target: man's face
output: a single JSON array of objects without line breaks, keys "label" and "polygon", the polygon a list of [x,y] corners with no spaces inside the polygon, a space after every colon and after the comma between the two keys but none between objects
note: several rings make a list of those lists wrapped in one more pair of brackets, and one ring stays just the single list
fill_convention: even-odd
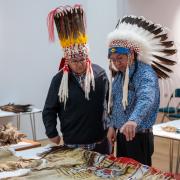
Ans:
[{"label": "man's face", "polygon": [[71,70],[75,73],[80,75],[84,73],[86,70],[87,65],[86,61],[87,60],[81,57],[78,57],[74,59],[70,59],[68,62],[68,64]]},{"label": "man's face", "polygon": [[111,60],[118,71],[125,72],[128,62],[128,56],[124,54],[112,53],[110,57],[110,61]]}]

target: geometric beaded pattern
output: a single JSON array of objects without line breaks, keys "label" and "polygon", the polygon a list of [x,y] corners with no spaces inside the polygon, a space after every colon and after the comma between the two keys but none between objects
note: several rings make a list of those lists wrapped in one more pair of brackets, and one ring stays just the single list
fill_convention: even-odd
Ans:
[{"label": "geometric beaded pattern", "polygon": [[123,47],[128,48],[133,50],[137,53],[141,52],[140,51],[140,47],[136,44],[127,40],[113,40],[110,44],[109,46],[110,48],[115,47]]},{"label": "geometric beaded pattern", "polygon": [[88,51],[86,45],[80,44],[76,45],[78,44],[74,45],[73,45],[69,47],[64,48],[64,57],[68,59],[75,58],[76,58],[76,56],[80,57],[79,56],[85,59],[87,59],[88,55]]}]

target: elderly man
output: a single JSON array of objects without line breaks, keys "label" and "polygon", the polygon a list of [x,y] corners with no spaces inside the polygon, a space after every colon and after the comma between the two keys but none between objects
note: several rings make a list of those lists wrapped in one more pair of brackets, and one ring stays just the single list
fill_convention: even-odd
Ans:
[{"label": "elderly man", "polygon": [[84,18],[84,12],[81,6],[75,5],[74,7],[66,6],[57,8],[49,13],[48,20],[50,39],[53,40],[53,21],[55,21],[61,45],[64,51],[64,56],[61,61],[60,67],[61,71],[56,74],[52,80],[47,97],[43,112],[43,120],[48,138],[54,143],[59,144],[61,137],[60,137],[56,128],[57,122],[57,114],[60,120],[62,136],[65,145],[71,148],[81,147],[89,150],[93,150],[105,154],[109,152],[108,144],[106,136],[104,115],[106,104],[106,99],[108,80],[105,71],[99,66],[91,63],[88,54],[87,41],[87,37],[85,33]]},{"label": "elderly man", "polygon": [[[110,69],[111,75],[114,79],[112,83],[112,77],[110,83],[112,87],[110,85],[109,110],[111,106],[111,113],[109,116],[110,123],[109,127],[108,136],[109,141],[112,145],[117,139],[117,156],[130,157],[146,165],[151,165],[151,157],[153,153],[154,147],[152,129],[152,127],[155,122],[159,108],[160,96],[158,78],[168,78],[168,73],[172,71],[166,65],[174,65],[174,61],[170,60],[165,57],[176,53],[172,41],[166,41],[167,37],[167,34],[164,29],[160,26],[144,19],[143,17],[127,16],[122,19],[117,26],[116,30],[110,33],[108,37],[109,48],[108,55],[110,62]],[[110,96],[112,91],[112,97]],[[112,100],[112,107],[111,105]]]}]

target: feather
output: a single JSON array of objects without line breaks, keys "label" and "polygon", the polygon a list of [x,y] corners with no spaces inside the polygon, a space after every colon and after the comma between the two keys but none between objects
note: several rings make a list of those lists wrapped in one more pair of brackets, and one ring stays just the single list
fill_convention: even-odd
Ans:
[{"label": "feather", "polygon": [[153,34],[157,35],[163,31],[163,29],[164,28],[160,27],[158,28],[152,32]]},{"label": "feather", "polygon": [[170,56],[176,54],[177,50],[175,49],[166,49],[159,51],[162,52],[168,56]]},{"label": "feather", "polygon": [[150,32],[152,32],[158,27],[154,24],[152,24],[145,29],[148,30]]},{"label": "feather", "polygon": [[161,69],[167,72],[170,72],[171,74],[172,70],[154,61],[152,62],[159,67]]},{"label": "feather", "polygon": [[69,36],[70,38],[71,32],[69,28],[69,21],[68,23],[69,20],[67,16],[65,15],[63,19],[64,21],[64,27],[65,33],[65,37],[67,40]]},{"label": "feather", "polygon": [[152,67],[158,75],[158,77],[163,78],[165,79],[169,77],[168,75],[156,66],[152,64],[151,67],[152,65]]},{"label": "feather", "polygon": [[132,21],[131,19],[131,23],[132,25],[136,24],[137,25],[140,21],[140,19],[132,17],[131,16]]},{"label": "feather", "polygon": [[175,44],[174,43],[173,41],[163,41],[165,42],[161,42],[161,45],[165,46],[167,48],[171,47]]},{"label": "feather", "polygon": [[155,55],[152,56],[156,58],[160,61],[161,61],[161,63],[168,65],[174,65],[177,63],[175,61],[167,59],[167,58],[162,57]]},{"label": "feather", "polygon": [[138,21],[137,19],[137,25],[138,27],[142,27],[143,29],[147,29],[150,23],[142,19],[137,18],[140,20]]},{"label": "feather", "polygon": [[60,32],[60,26],[59,25],[60,17],[58,17],[58,13],[55,17],[54,15],[54,20],[56,25],[57,31]]},{"label": "feather", "polygon": [[161,38],[161,41],[166,41],[164,40],[168,39],[168,37],[167,33],[163,34],[153,37],[156,39],[157,38]]},{"label": "feather", "polygon": [[54,16],[54,20],[56,25],[56,27],[58,34],[59,38],[62,39],[65,37],[65,31],[64,22],[60,14],[56,14],[58,15]]},{"label": "feather", "polygon": [[131,23],[132,21],[131,17],[129,16],[128,16],[124,18],[123,19],[121,22]]},{"label": "feather", "polygon": [[165,78],[170,77],[165,73],[168,72],[172,72],[171,68],[167,68],[168,65],[173,66],[176,62],[166,57],[167,56],[171,56],[177,53],[173,41],[166,40],[168,39],[168,33],[165,28],[158,24],[152,23],[153,22],[147,20],[143,17],[129,16],[124,16],[120,23],[118,20],[118,23],[116,27],[118,27],[115,31],[109,34],[108,39],[110,46],[111,47],[115,45],[115,40],[120,40],[119,42],[119,46],[124,46],[127,48],[133,48],[134,51],[140,55],[140,60],[144,62],[145,63],[152,64],[153,67],[157,73],[159,78]]},{"label": "feather", "polygon": [[83,11],[82,13],[80,9],[79,8],[80,14],[80,18],[81,24],[80,22],[81,26],[81,32],[84,36],[85,34],[86,29],[85,25],[86,23],[84,17],[85,16]]},{"label": "feather", "polygon": [[117,24],[116,25],[115,29],[117,29],[119,25],[120,21],[120,19],[119,19]]},{"label": "feather", "polygon": [[17,113],[24,112],[28,112],[32,110],[32,109],[29,107],[33,105],[30,104],[22,105],[17,104],[17,105],[13,103],[9,103],[9,104],[2,106],[0,106],[0,109],[4,111],[13,112]]},{"label": "feather", "polygon": [[[122,18],[121,23],[125,22],[127,18],[127,16],[126,16]],[[120,22],[120,19],[119,20]]]}]

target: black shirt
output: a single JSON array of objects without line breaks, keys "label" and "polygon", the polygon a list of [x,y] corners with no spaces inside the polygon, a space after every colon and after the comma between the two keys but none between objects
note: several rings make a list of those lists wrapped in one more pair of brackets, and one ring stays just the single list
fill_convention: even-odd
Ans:
[{"label": "black shirt", "polygon": [[105,135],[105,132],[103,126],[103,122],[104,102],[106,94],[106,88],[108,81],[107,76],[104,70],[100,66],[92,64],[92,68],[94,73],[95,83],[95,91],[91,90],[89,96],[90,99],[88,101],[85,97],[85,93],[71,72],[69,73],[68,86],[69,90],[68,93],[69,97],[68,97],[66,105],[64,110],[64,103],[60,103],[58,94],[59,90],[60,83],[62,78],[62,72],[56,74],[52,80],[47,97],[43,111],[43,120],[45,127],[47,136],[50,138],[57,136],[58,134],[56,127],[57,123],[57,114],[59,118],[61,123],[61,131],[63,135],[63,139],[66,144],[87,144],[96,142],[102,140]]}]

